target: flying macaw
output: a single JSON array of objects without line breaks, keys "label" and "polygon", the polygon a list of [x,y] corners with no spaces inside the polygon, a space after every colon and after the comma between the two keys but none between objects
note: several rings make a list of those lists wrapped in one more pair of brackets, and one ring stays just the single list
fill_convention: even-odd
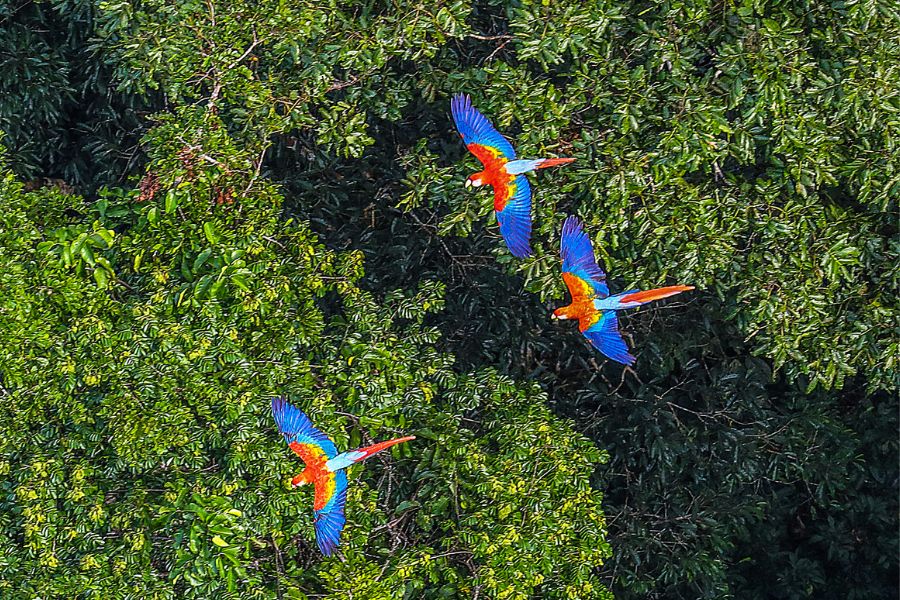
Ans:
[{"label": "flying macaw", "polygon": [[305,462],[306,468],[290,482],[295,487],[309,483],[314,483],[314,522],[318,547],[324,555],[330,556],[339,543],[340,535],[346,521],[344,513],[348,482],[344,469],[396,444],[415,439],[414,435],[378,443],[364,448],[338,453],[335,444],[322,432],[313,426],[309,418],[301,411],[281,397],[272,398],[272,410],[277,425],[289,446]]},{"label": "flying macaw", "polygon": [[590,240],[577,217],[569,216],[563,225],[560,252],[562,260],[562,276],[572,298],[570,305],[556,309],[553,313],[553,319],[578,319],[580,330],[595,348],[611,359],[629,366],[637,359],[630,354],[618,328],[616,311],[640,306],[648,302],[661,299],[694,289],[694,287],[681,285],[665,287],[647,291],[633,290],[610,296],[605,274],[597,265]]},{"label": "flying macaw", "polygon": [[575,158],[557,158],[526,160],[516,160],[516,153],[512,146],[472,104],[469,95],[457,94],[451,100],[451,112],[459,133],[470,152],[482,163],[484,170],[469,176],[466,181],[466,187],[473,186],[492,185],[494,192],[494,207],[502,236],[512,254],[518,258],[531,256],[530,238],[531,234],[531,189],[525,173],[535,170],[572,162]]}]

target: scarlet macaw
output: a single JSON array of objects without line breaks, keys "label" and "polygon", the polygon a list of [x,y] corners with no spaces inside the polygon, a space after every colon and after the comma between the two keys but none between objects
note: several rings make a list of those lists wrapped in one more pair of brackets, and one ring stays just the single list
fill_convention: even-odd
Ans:
[{"label": "scarlet macaw", "polygon": [[636,307],[654,300],[661,299],[694,289],[694,287],[681,285],[665,287],[647,291],[634,290],[610,296],[605,274],[597,265],[590,240],[577,217],[569,216],[563,225],[560,252],[562,260],[562,276],[572,298],[570,305],[555,309],[553,319],[578,319],[580,330],[596,349],[611,359],[626,365],[634,364],[635,357],[630,354],[618,328],[616,311]]},{"label": "scarlet macaw", "polygon": [[330,556],[339,543],[340,535],[346,521],[344,513],[348,481],[344,469],[396,444],[415,439],[414,435],[378,443],[370,446],[338,454],[336,447],[329,437],[313,426],[309,418],[301,411],[281,397],[272,398],[272,410],[278,428],[291,448],[305,463],[306,467],[301,473],[293,478],[291,484],[295,487],[309,483],[314,483],[314,522],[318,547],[324,555]]},{"label": "scarlet macaw", "polygon": [[466,187],[473,186],[492,185],[494,192],[494,206],[501,233],[511,253],[518,258],[531,256],[530,240],[531,234],[531,188],[524,174],[533,170],[573,162],[575,158],[560,158],[525,160],[516,160],[516,153],[512,146],[472,104],[469,95],[457,94],[451,100],[451,110],[457,129],[467,148],[484,165],[484,170],[469,176],[466,181]]}]

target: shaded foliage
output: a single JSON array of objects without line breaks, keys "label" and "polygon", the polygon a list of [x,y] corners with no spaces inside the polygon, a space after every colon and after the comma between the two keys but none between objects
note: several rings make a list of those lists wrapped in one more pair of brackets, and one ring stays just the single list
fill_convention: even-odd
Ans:
[{"label": "shaded foliage", "polygon": [[[4,241],[4,383],[10,408],[3,425],[13,433],[4,452],[3,582],[52,594],[90,580],[101,595],[119,587],[204,597],[227,588],[264,595],[354,591],[355,597],[473,596],[602,597],[605,583],[620,597],[739,598],[884,597],[896,592],[898,276],[896,235],[898,14],[890,4],[647,2],[329,3],[305,6],[277,2],[169,3],[54,4],[72,22],[89,6],[91,51],[76,60],[103,61],[125,103],[165,96],[172,110],[154,117],[142,149],[149,168],[100,165],[84,190],[133,174],[134,189],[111,190],[86,203],[50,188],[26,193],[9,177],[4,192],[8,236]],[[284,449],[273,440],[260,396],[286,390],[343,443],[405,430],[434,441],[423,454],[400,449],[389,466],[358,469],[344,561],[315,563],[307,506],[286,494]],[[683,281],[701,290],[627,316],[624,327],[639,359],[634,372],[604,363],[573,329],[549,324],[548,306],[564,296],[557,265],[558,227],[568,212],[584,218],[614,290]],[[574,155],[575,166],[535,176],[535,258],[513,262],[495,234],[490,195],[463,192],[464,176],[474,169],[449,122],[448,97],[465,90],[525,155]],[[592,464],[604,458],[557,416],[568,417],[611,456],[594,474],[594,489],[603,488],[615,558],[606,564],[598,493],[586,487]],[[16,141],[11,156],[18,173],[56,173],[51,153],[29,156]],[[61,501],[73,483],[116,515],[86,522],[85,500]],[[14,138],[16,102],[0,105],[0,124]],[[115,359],[111,332],[136,349]],[[96,164],[86,147],[66,159]],[[525,483],[549,470],[555,479],[534,487]],[[16,24],[44,17],[18,12]]]},{"label": "shaded foliage", "polygon": [[64,2],[36,2],[28,0],[13,0],[0,6],[0,128],[5,134],[4,143],[9,150],[6,158],[13,170],[33,187],[47,182],[93,191],[98,185],[124,183],[128,172],[141,164],[143,155],[138,146],[140,136],[148,128],[147,115],[163,106],[159,95],[124,93],[119,87],[116,64],[104,48],[94,43],[97,8],[92,0],[71,0]]},{"label": "shaded foliage", "polygon": [[[270,597],[352,592],[357,597],[441,597],[478,591],[498,597],[524,597],[537,588],[549,597],[605,597],[595,568],[608,555],[599,495],[588,485],[593,466],[605,456],[546,409],[544,394],[534,385],[517,384],[491,370],[455,373],[452,357],[434,348],[439,331],[422,323],[427,313],[442,308],[442,285],[425,282],[415,291],[389,291],[381,302],[355,285],[361,271],[359,252],[328,252],[304,226],[281,220],[280,198],[270,184],[258,179],[245,189],[240,204],[216,204],[219,186],[247,184],[238,172],[251,154],[231,146],[220,122],[203,108],[166,121],[150,134],[151,166],[167,193],[138,204],[139,190],[106,192],[91,204],[55,191],[26,192],[7,174],[0,197],[3,219],[3,384],[2,511],[0,585],[8,592],[45,596]],[[311,497],[290,490],[288,479],[299,467],[275,431],[266,397],[285,390],[342,446],[360,445],[385,432],[413,431],[421,438],[416,447],[393,451],[396,459],[360,469],[349,496],[349,522],[339,558],[323,562],[312,544]],[[215,164],[199,170],[170,161],[166,142],[192,135]],[[74,205],[83,209],[80,219],[66,216]]]}]

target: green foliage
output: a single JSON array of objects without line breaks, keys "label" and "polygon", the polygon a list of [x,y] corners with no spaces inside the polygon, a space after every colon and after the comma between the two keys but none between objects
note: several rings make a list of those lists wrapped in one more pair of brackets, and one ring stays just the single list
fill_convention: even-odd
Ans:
[{"label": "green foliage", "polygon": [[[890,17],[873,24],[871,7],[859,3],[843,9],[785,4],[767,9],[748,2],[728,7],[681,0],[647,8],[599,2],[587,6],[559,3],[510,9],[510,38],[503,48],[528,65],[496,60],[477,69],[459,71],[457,54],[451,51],[425,80],[444,79],[441,90],[472,90],[476,103],[502,130],[515,137],[520,155],[573,154],[579,161],[556,174],[542,172],[536,197],[537,257],[518,266],[530,290],[558,299],[563,293],[556,270],[558,230],[566,212],[578,212],[593,232],[603,263],[630,288],[677,280],[695,283],[734,306],[729,315],[756,344],[754,353],[771,358],[793,380],[808,380],[808,389],[841,387],[847,375],[865,374],[872,390],[896,387],[897,330],[879,326],[897,313],[898,245],[889,239],[897,224],[891,215],[900,194],[898,140],[900,94],[892,81],[900,53],[897,12],[879,5]],[[405,157],[407,187],[402,206],[449,206],[443,229],[465,234],[491,209],[459,193],[459,164],[437,166],[438,158],[421,143]],[[548,27],[532,35],[533,22],[548,22]]]},{"label": "green foliage", "polygon": [[[3,405],[0,420],[3,483],[0,576],[4,595],[111,597],[306,597],[320,593],[374,598],[467,597],[476,590],[490,597],[608,598],[595,569],[609,556],[600,496],[588,483],[593,467],[606,456],[548,411],[538,386],[517,384],[489,369],[462,375],[454,370],[452,357],[434,348],[440,333],[423,320],[443,306],[443,285],[423,282],[416,292],[390,291],[381,302],[360,288],[361,253],[328,251],[303,224],[281,218],[281,196],[252,169],[258,148],[240,148],[214,113],[203,107],[163,118],[147,137],[151,170],[160,189],[149,199],[139,190],[107,190],[93,203],[49,189],[29,193],[7,173],[0,195],[3,237],[0,274]],[[312,543],[311,495],[289,489],[289,475],[301,469],[275,430],[267,400],[280,391],[287,393],[345,448],[403,431],[417,433],[419,441],[394,450],[394,459],[355,468],[348,504],[348,523],[339,557],[323,561]]]},{"label": "green foliage", "polygon": [[[6,596],[181,597],[607,597],[607,586],[621,598],[884,598],[896,592],[898,276],[897,209],[898,15],[891,4],[646,2],[395,3],[152,2],[18,2],[4,12],[0,35],[16,51],[2,57],[0,116],[12,167],[28,187],[5,171],[0,196],[0,379],[4,408],[0,415],[0,582]],[[639,359],[634,372],[604,363],[574,330],[550,324],[546,302],[563,298],[557,255],[559,225],[572,212],[584,218],[615,289],[679,282],[698,285],[698,292],[629,315],[622,326]],[[344,447],[403,432],[420,438],[352,471],[347,530],[340,557],[322,561],[314,548],[308,496],[285,485],[298,466],[275,434],[266,402],[275,393],[287,393]],[[501,248],[487,192],[468,193],[461,183],[475,163],[460,145],[447,113],[450,93],[466,91],[525,156],[573,155],[576,164],[535,174],[535,258],[519,262]],[[79,184],[84,200],[64,185],[34,189],[37,175]],[[614,556],[609,561],[599,489],[603,489]]]},{"label": "green foliage", "polygon": [[98,7],[92,0],[47,1],[11,0],[0,5],[0,105],[0,128],[5,134],[4,143],[10,151],[5,158],[15,172],[36,186],[40,179],[70,186],[85,186],[91,189],[107,183],[119,183],[125,169],[132,168],[142,159],[136,145],[147,124],[145,116],[162,105],[157,94],[122,94],[117,81],[117,66],[109,52],[93,43]]},{"label": "green foliage", "polygon": [[866,381],[850,378],[842,391],[805,393],[806,383],[790,384],[783,373],[773,374],[772,363],[751,355],[752,345],[727,317],[729,308],[714,298],[693,299],[660,309],[646,308],[626,315],[623,328],[640,357],[634,374],[605,363],[587,346],[576,328],[554,327],[547,317],[547,305],[521,290],[521,280],[503,277],[489,251],[497,242],[478,235],[479,246],[462,246],[466,240],[433,238],[437,220],[421,213],[400,226],[391,210],[373,211],[366,201],[341,214],[347,222],[333,237],[364,239],[369,286],[402,283],[405,272],[440,274],[449,283],[445,310],[437,315],[446,345],[458,355],[465,369],[486,363],[502,365],[514,373],[538,379],[547,389],[555,410],[572,418],[612,456],[598,471],[614,554],[602,571],[619,598],[769,598],[775,589],[784,598],[882,597],[894,592],[896,567],[887,562],[896,544],[897,413],[894,394],[866,394]]}]

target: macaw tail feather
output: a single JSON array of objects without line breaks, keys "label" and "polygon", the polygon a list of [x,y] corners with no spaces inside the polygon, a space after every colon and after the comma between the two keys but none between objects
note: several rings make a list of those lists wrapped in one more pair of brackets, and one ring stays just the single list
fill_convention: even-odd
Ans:
[{"label": "macaw tail feather", "polygon": [[353,462],[358,462],[367,458],[392,446],[397,444],[415,439],[415,436],[408,436],[404,437],[377,443],[367,447],[356,450],[355,452],[361,455]]},{"label": "macaw tail feather", "polygon": [[547,159],[542,159],[540,163],[536,165],[535,169],[540,169],[559,165],[571,163],[576,159],[573,158],[551,158]]},{"label": "macaw tail feather", "polygon": [[644,291],[640,291],[633,293],[629,293],[619,297],[619,302],[626,303],[635,302],[641,304],[675,295],[685,291],[694,290],[693,286],[676,285],[678,286],[671,286]]},{"label": "macaw tail feather", "polygon": [[363,448],[347,451],[331,459],[326,463],[325,468],[330,471],[338,471],[363,460],[394,445],[415,439],[415,436],[407,436],[401,438],[385,441]]}]

